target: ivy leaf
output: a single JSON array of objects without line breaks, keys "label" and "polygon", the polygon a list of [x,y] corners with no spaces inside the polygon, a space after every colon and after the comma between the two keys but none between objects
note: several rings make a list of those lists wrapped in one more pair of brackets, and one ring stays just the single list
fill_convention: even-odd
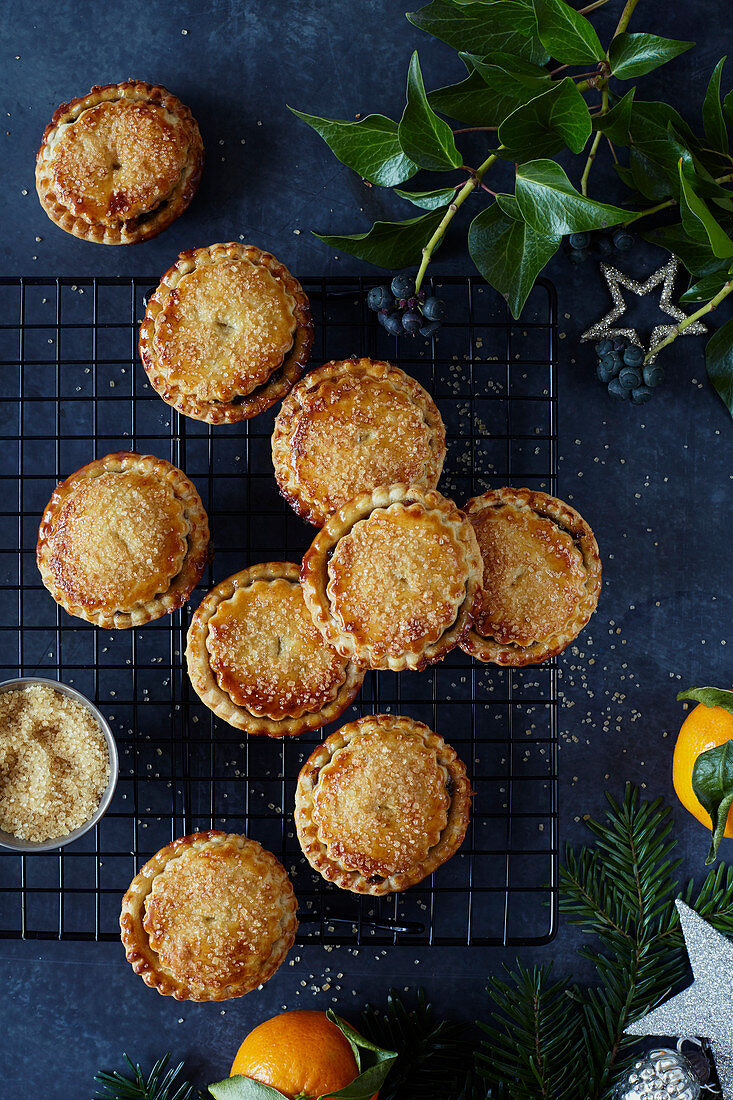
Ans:
[{"label": "ivy leaf", "polygon": [[704,200],[699,197],[694,189],[690,176],[692,172],[691,166],[685,163],[684,158],[680,158],[679,169],[681,189],[680,204],[683,225],[690,236],[697,241],[702,241],[707,237],[714,255],[720,258],[733,257],[733,241],[712,214]]},{"label": "ivy leaf", "polygon": [[400,222],[376,221],[367,232],[345,236],[313,234],[320,240],[329,246],[381,267],[397,269],[409,266],[417,260],[422,249],[438,225],[443,215],[442,210],[438,209],[415,218]]},{"label": "ivy leaf", "polygon": [[464,50],[469,42],[473,53],[484,56],[497,50],[523,57],[538,64],[546,64],[550,57],[537,36],[537,29],[531,0],[489,0],[458,5],[446,0],[433,0],[418,11],[407,13],[407,19],[415,25],[458,51]]},{"label": "ivy leaf", "polygon": [[[436,109],[474,125],[497,126],[517,107],[529,101],[551,86],[551,79],[548,70],[517,57],[500,52],[492,54],[490,60],[463,53],[459,54],[469,70],[469,77],[460,84],[448,89],[441,89],[428,95],[429,102]],[[446,93],[454,97],[452,102],[447,102]]]},{"label": "ivy leaf", "polygon": [[394,193],[400,197],[409,201],[416,206],[429,211],[444,207],[452,200],[456,193],[455,188],[449,187],[447,188],[424,191],[410,191],[394,188]]},{"label": "ivy leaf", "polygon": [[692,785],[694,793],[711,818],[713,834],[709,851],[705,861],[706,865],[713,863],[717,857],[720,844],[724,836],[729,811],[733,803],[733,744],[728,741],[702,752],[696,759],[692,771]]},{"label": "ivy leaf", "polygon": [[572,65],[603,60],[606,56],[597,34],[591,23],[563,0],[533,0],[539,38],[552,57],[563,63]]},{"label": "ivy leaf", "polygon": [[593,129],[602,132],[615,144],[624,146],[628,144],[629,138],[632,112],[634,104],[635,87],[632,87],[606,114],[595,116],[592,121]]},{"label": "ivy leaf", "polygon": [[522,219],[516,199],[510,195],[502,195],[498,201],[485,209],[475,217],[469,229],[468,240],[469,252],[481,275],[505,297],[514,317],[518,318],[537,276],[561,244],[560,234],[542,234],[535,231]]},{"label": "ivy leaf", "polygon": [[687,290],[680,296],[679,301],[683,304],[691,304],[709,301],[721,290],[729,278],[726,263],[720,271],[708,274],[696,282],[691,283]]},{"label": "ivy leaf", "polygon": [[623,32],[613,37],[609,50],[609,61],[613,75],[620,79],[633,79],[643,75],[661,66],[692,47],[696,43],[669,39],[646,33],[629,33]]},{"label": "ivy leaf", "polygon": [[496,100],[493,91],[489,89],[477,72],[472,71],[467,78],[458,83],[434,90],[428,93],[428,102],[433,109],[465,123],[470,126],[497,125],[506,114]]},{"label": "ivy leaf", "polygon": [[725,55],[717,64],[711,76],[702,107],[702,116],[705,135],[711,146],[724,153],[728,153],[729,143],[727,130],[720,98],[722,71],[726,59]]},{"label": "ivy leaf", "polygon": [[668,226],[659,227],[643,234],[644,239],[665,249],[677,256],[692,275],[701,276],[718,270],[722,262],[714,256],[707,240],[703,243],[692,240],[687,233],[681,223]]},{"label": "ivy leaf", "polygon": [[242,1075],[237,1075],[209,1085],[208,1090],[215,1100],[283,1100],[285,1095],[273,1087]]},{"label": "ivy leaf", "polygon": [[515,194],[522,217],[538,234],[561,235],[610,226],[629,219],[633,212],[597,202],[582,195],[574,188],[563,169],[553,161],[544,158],[521,165],[517,171]]},{"label": "ivy leaf", "polygon": [[308,124],[321,136],[338,159],[371,183],[386,187],[390,187],[405,181],[417,172],[417,165],[405,155],[399,141],[397,123],[380,114],[372,114],[357,122],[327,119],[304,113],[290,107],[291,112]]},{"label": "ivy leaf", "polygon": [[462,157],[456,146],[450,126],[434,112],[429,103],[426,95],[417,50],[412,55],[407,78],[407,100],[403,115],[398,127],[399,143],[407,157],[422,168],[437,171],[450,170],[462,164]]},{"label": "ivy leaf", "polygon": [[586,102],[572,80],[568,77],[554,85],[545,92],[513,111],[499,127],[498,136],[504,148],[501,153],[503,157],[517,161],[552,155],[567,146],[572,152],[579,153],[585,145],[592,131],[592,125]]},{"label": "ivy leaf", "polygon": [[694,687],[678,693],[676,697],[678,701],[687,700],[693,700],[703,704],[708,707],[720,707],[733,714],[733,691],[707,686],[709,687]]},{"label": "ivy leaf", "polygon": [[708,376],[713,386],[733,418],[733,319],[730,319],[716,331],[706,345],[706,364]]}]

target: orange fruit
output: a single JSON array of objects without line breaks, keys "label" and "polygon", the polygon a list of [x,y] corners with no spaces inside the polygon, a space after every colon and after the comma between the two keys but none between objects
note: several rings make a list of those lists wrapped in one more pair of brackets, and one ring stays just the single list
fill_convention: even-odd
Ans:
[{"label": "orange fruit", "polygon": [[242,1075],[272,1086],[293,1100],[299,1097],[315,1097],[344,1088],[358,1076],[359,1072],[350,1044],[337,1026],[329,1020],[324,1012],[303,1010],[282,1013],[256,1027],[243,1041],[233,1063],[230,1076]]},{"label": "orange fruit", "polygon": [[[733,739],[733,713],[720,706],[709,707],[700,703],[689,713],[682,726],[675,747],[673,761],[673,783],[676,794],[683,806],[708,829],[712,828],[711,818],[696,797],[692,784],[692,772],[696,759],[702,752]],[[726,825],[725,837],[733,837],[733,807],[730,809]]]}]

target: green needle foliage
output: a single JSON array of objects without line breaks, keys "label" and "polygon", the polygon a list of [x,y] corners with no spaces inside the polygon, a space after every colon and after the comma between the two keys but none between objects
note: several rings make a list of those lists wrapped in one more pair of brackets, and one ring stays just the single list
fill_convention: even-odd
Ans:
[{"label": "green needle foliage", "polygon": [[131,1076],[125,1076],[116,1071],[109,1073],[101,1071],[96,1074],[94,1079],[105,1091],[96,1095],[94,1100],[199,1100],[200,1095],[191,1084],[180,1077],[184,1067],[183,1061],[173,1068],[167,1068],[171,1053],[167,1053],[157,1061],[146,1078],[139,1064],[134,1064],[127,1054],[123,1055],[131,1072]]},{"label": "green needle foliage", "polygon": [[[417,288],[458,209],[468,200],[482,199],[467,232],[467,250],[482,276],[504,296],[517,318],[539,274],[560,246],[563,235],[633,222],[660,213],[664,222],[644,235],[677,255],[690,274],[690,286],[681,299],[698,307],[655,350],[674,340],[692,321],[712,311],[733,289],[733,160],[728,131],[733,122],[733,91],[723,91],[723,57],[715,67],[693,128],[665,102],[644,102],[629,84],[688,51],[694,44],[627,29],[638,0],[596,0],[579,11],[565,0],[432,0],[406,17],[415,27],[459,53],[467,77],[450,86],[429,89],[415,51],[407,75],[404,113],[399,121],[372,114],[358,121],[329,119],[294,111],[321,136],[338,159],[372,185],[391,188],[399,198],[429,212],[399,221],[377,221],[366,231],[347,235],[316,234],[325,244],[390,270],[418,263]],[[707,374],[733,416],[733,325],[730,321],[707,343]],[[619,185],[602,201],[587,194],[592,167],[602,152],[612,157]],[[614,34],[603,44],[586,14],[607,3],[617,4],[620,13]],[[462,147],[467,132],[479,133],[484,159],[474,168]],[[559,153],[577,158],[568,175],[554,160]],[[432,176],[409,191],[401,186],[423,170]],[[513,194],[502,193],[508,165],[514,164]],[[492,188],[486,181],[500,173]]]}]

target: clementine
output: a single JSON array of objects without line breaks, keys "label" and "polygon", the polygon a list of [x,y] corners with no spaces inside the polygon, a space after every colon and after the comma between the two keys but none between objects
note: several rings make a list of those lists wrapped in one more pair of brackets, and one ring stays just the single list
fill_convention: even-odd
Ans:
[{"label": "clementine", "polygon": [[240,1074],[276,1088],[292,1100],[305,1097],[312,1098],[344,1088],[358,1076],[359,1071],[351,1046],[339,1028],[329,1020],[324,1012],[302,1010],[282,1013],[259,1025],[243,1041],[233,1063],[230,1076]]},{"label": "clementine", "polygon": [[[711,818],[696,796],[692,784],[692,772],[697,757],[703,752],[733,739],[733,713],[720,706],[709,706],[699,703],[688,715],[680,730],[675,747],[673,761],[673,783],[676,794],[683,806],[709,829],[713,828]],[[733,837],[733,806],[728,815],[725,837]]]}]

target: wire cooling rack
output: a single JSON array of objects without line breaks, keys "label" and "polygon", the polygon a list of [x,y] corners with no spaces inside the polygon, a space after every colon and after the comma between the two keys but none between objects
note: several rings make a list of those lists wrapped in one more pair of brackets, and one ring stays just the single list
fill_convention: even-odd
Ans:
[{"label": "wire cooling rack", "polygon": [[[480,665],[456,649],[439,665],[420,673],[369,672],[360,695],[338,724],[375,710],[402,713],[426,722],[453,744],[467,765],[475,793],[470,829],[460,852],[429,879],[404,893],[377,900],[340,891],[312,872],[300,853],[292,819],[295,781],[302,762],[329,729],[279,741],[247,736],[213,717],[189,688],[183,661],[187,624],[204,591],[230,574],[258,560],[299,560],[314,534],[278,497],[271,464],[270,437],[276,409],[239,426],[213,428],[174,413],[150,388],[137,356],[137,331],[154,278],[1,278],[0,288],[0,678],[39,674],[72,684],[101,706],[118,740],[121,773],[114,801],[101,823],[77,843],[52,853],[23,856],[0,849],[0,938],[109,940],[117,937],[121,895],[144,860],[175,837],[213,827],[248,833],[278,855],[292,876],[300,908],[299,943],[540,945],[554,936],[557,912],[557,662],[515,671]],[[447,301],[449,319],[435,340],[388,337],[365,307],[365,280],[357,278],[302,279],[317,326],[312,363],[356,354],[388,359],[419,379],[433,395],[446,422],[449,444],[441,490],[459,503],[487,488],[510,484],[557,492],[556,300],[553,285],[540,278],[518,323],[511,320],[504,302],[478,279],[457,277],[438,280],[434,289]],[[94,458],[125,448],[155,454],[181,467],[196,484],[210,518],[216,555],[189,607],[137,629],[109,633],[66,615],[42,587],[34,558],[39,518],[58,481]]]}]

